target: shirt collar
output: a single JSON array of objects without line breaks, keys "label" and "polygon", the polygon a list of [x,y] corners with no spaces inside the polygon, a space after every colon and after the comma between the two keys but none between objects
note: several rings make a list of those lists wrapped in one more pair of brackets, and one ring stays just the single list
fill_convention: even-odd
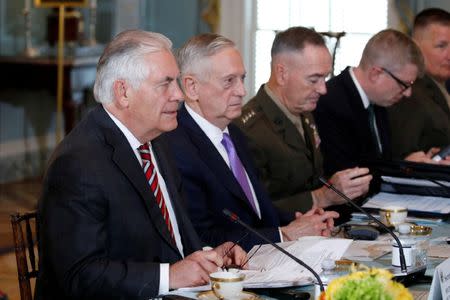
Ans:
[{"label": "shirt collar", "polygon": [[223,133],[229,133],[228,127],[227,127],[222,131],[221,129],[214,125],[194,111],[194,110],[187,105],[185,104],[187,111],[201,129],[213,143],[215,145],[220,145],[223,138]]},{"label": "shirt collar", "polygon": [[285,105],[283,105],[279,99],[270,89],[267,84],[264,84],[264,89],[265,91],[269,96],[272,100],[279,108],[285,115],[293,124],[301,123],[299,116],[297,116],[293,114],[287,109]]},{"label": "shirt collar", "polygon": [[112,114],[104,107],[106,112],[112,120],[117,126],[125,136],[127,140],[132,148],[134,150],[138,149],[141,145],[141,144],[137,138],[133,135],[125,125]]},{"label": "shirt collar", "polygon": [[349,72],[352,79],[359,93],[362,100],[363,105],[366,110],[369,107],[370,103],[370,102],[366,94],[362,88],[356,77],[354,73],[353,68],[349,68]]}]

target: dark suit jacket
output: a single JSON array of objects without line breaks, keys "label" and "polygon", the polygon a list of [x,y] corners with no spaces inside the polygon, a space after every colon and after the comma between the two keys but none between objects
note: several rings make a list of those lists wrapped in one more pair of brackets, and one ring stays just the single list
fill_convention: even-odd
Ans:
[{"label": "dark suit jacket", "polygon": [[313,116],[309,113],[304,113],[301,117],[305,134],[305,139],[303,139],[295,126],[264,90],[264,86],[261,86],[256,96],[249,101],[244,107],[241,118],[235,121],[248,138],[250,147],[263,180],[276,206],[286,211],[300,211],[305,212],[312,208],[312,200],[311,191],[321,186],[318,178],[322,173],[322,158],[319,146],[319,139]]},{"label": "dark suit jacket", "polygon": [[374,108],[377,125],[383,150],[383,157],[378,157],[376,150],[376,145],[372,138],[369,125],[368,112],[364,107],[360,96],[347,68],[340,74],[327,82],[327,93],[320,97],[317,107],[314,113],[320,136],[322,141],[321,148],[324,159],[324,171],[328,176],[338,171],[357,166],[363,166],[363,161],[367,160],[382,159],[391,159],[391,148],[389,122],[387,113],[385,108],[375,105]]},{"label": "dark suit jacket", "polygon": [[[187,111],[183,104],[179,112],[178,119],[178,129],[165,134],[169,142],[171,149],[175,156],[178,168],[182,175],[184,185],[187,196],[187,205],[190,217],[201,239],[206,243],[215,246],[229,240],[236,241],[243,237],[246,232],[240,225],[233,223],[223,215],[222,210],[226,208],[235,213],[245,222],[255,228],[261,233],[274,242],[280,242],[278,227],[280,223],[280,217],[271,202],[266,192],[258,180],[255,168],[245,144],[245,138],[236,126],[230,125],[228,127],[231,139],[252,183],[260,208],[262,217],[260,220],[249,203],[242,189],[228,166],[213,144]],[[250,233],[240,244],[244,249],[249,250],[255,244],[266,243]]]},{"label": "dark suit jacket", "polygon": [[[51,159],[45,178],[42,197],[39,202],[40,236],[40,271],[36,289],[37,299],[147,299],[157,295],[159,286],[160,263],[174,263],[182,258],[175,244],[171,239],[159,208],[150,190],[141,166],[127,140],[102,107],[98,106],[72,131],[56,149]],[[165,180],[174,209],[186,255],[200,248],[200,242],[180,203],[181,191],[181,180],[167,153],[165,142],[158,138],[152,141],[161,173]]]},{"label": "dark suit jacket", "polygon": [[426,75],[414,83],[411,97],[403,100],[389,108],[388,108],[392,133],[392,145],[394,158],[402,159],[409,154],[416,151],[427,151],[432,147],[444,147],[450,144],[450,110],[447,102],[441,90],[431,78]]}]

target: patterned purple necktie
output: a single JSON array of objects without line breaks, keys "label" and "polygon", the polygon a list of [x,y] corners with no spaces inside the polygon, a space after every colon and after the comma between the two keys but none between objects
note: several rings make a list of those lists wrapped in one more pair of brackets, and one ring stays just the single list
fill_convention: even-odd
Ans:
[{"label": "patterned purple necktie", "polygon": [[255,213],[257,213],[256,205],[255,204],[255,200],[253,197],[249,183],[246,175],[245,170],[237,154],[233,143],[228,133],[223,133],[223,138],[221,142],[225,148],[227,152],[230,162],[231,169],[235,177],[239,183],[245,194]]}]

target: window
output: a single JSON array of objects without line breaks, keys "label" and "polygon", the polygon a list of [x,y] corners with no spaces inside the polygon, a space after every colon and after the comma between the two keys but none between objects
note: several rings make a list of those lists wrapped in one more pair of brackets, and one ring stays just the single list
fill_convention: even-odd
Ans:
[{"label": "window", "polygon": [[[256,27],[254,47],[254,69],[255,79],[252,94],[256,93],[260,85],[266,82],[270,74],[270,51],[272,42],[277,31],[284,30],[292,26],[301,26],[310,27],[320,32],[346,32],[345,36],[340,39],[339,47],[337,48],[334,66],[334,74],[338,74],[347,66],[356,66],[359,62],[362,51],[369,38],[377,32],[387,27],[388,17],[388,0],[312,0],[256,0]],[[335,39],[327,39],[331,51],[334,46]],[[354,13],[355,11],[364,13]]]}]

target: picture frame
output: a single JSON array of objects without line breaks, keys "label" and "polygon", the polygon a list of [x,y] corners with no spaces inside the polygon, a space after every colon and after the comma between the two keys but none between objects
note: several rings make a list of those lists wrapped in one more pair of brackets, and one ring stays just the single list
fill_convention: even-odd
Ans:
[{"label": "picture frame", "polygon": [[80,7],[87,6],[89,1],[90,0],[34,0],[35,6],[38,7],[58,7],[63,5],[66,7]]}]

